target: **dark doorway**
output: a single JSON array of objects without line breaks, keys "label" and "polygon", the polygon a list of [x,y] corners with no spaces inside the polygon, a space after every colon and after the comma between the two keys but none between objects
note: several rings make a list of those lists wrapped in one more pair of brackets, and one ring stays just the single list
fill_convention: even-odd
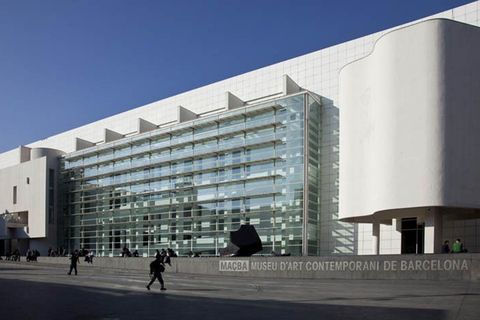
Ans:
[{"label": "dark doorway", "polygon": [[420,254],[424,253],[424,224],[418,225],[416,216],[412,218],[403,218],[401,231],[402,235],[402,241],[401,254]]}]

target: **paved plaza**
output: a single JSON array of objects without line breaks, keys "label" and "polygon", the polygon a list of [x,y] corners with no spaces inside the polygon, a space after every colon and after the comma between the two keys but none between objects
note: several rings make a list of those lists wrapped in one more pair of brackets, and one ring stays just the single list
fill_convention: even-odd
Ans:
[{"label": "paved plaza", "polygon": [[161,293],[159,283],[154,284],[149,292],[145,287],[149,279],[147,269],[144,273],[79,267],[77,276],[67,274],[69,268],[36,263],[0,261],[0,319],[157,319],[161,318],[178,319],[294,319],[420,319],[424,320],[463,319],[480,319],[480,283],[437,281],[340,280],[252,279],[238,277],[189,275],[164,272],[164,279],[168,290]]}]

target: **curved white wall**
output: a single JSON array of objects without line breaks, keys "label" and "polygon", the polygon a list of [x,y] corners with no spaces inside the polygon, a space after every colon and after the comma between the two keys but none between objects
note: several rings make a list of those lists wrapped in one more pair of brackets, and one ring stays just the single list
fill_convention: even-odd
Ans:
[{"label": "curved white wall", "polygon": [[31,149],[31,159],[34,160],[43,157],[50,157],[54,158],[59,156],[65,154],[65,153],[59,150],[48,148],[35,148]]},{"label": "curved white wall", "polygon": [[339,218],[349,221],[371,221],[373,214],[380,211],[405,208],[438,206],[453,207],[480,208],[480,28],[448,20],[435,19],[394,31],[379,39],[370,55],[344,67],[340,73],[340,196]]}]

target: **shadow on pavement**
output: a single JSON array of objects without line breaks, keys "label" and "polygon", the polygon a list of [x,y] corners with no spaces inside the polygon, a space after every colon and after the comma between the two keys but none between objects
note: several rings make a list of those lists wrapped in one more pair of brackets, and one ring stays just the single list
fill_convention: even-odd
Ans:
[{"label": "shadow on pavement", "polygon": [[330,320],[343,319],[401,319],[444,320],[448,317],[446,311],[431,309],[399,308],[325,304],[313,303],[297,303],[266,300],[243,300],[185,296],[154,290],[145,292],[87,287],[24,281],[20,280],[0,279],[0,301],[2,301],[1,314],[3,319],[50,319],[54,320],[81,319],[152,319],[167,318],[179,320],[184,319],[227,319],[231,320],[270,319],[280,320],[287,319],[326,319]]},{"label": "shadow on pavement", "polygon": [[3,268],[3,266],[0,270],[3,272],[4,271],[29,271],[33,269],[25,268]]}]

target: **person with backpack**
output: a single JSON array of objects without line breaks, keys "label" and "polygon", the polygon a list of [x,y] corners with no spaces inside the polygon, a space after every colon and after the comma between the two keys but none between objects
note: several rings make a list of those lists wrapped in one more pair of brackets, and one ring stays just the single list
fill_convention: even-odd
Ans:
[{"label": "person with backpack", "polygon": [[151,280],[147,286],[146,285],[147,290],[150,290],[150,287],[157,278],[160,283],[162,292],[163,291],[167,289],[164,286],[164,282],[161,273],[165,271],[165,267],[163,262],[163,258],[161,256],[157,256],[155,260],[154,261],[150,263],[150,272]]}]

